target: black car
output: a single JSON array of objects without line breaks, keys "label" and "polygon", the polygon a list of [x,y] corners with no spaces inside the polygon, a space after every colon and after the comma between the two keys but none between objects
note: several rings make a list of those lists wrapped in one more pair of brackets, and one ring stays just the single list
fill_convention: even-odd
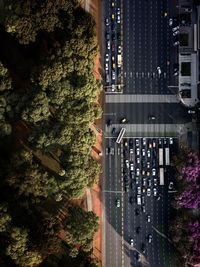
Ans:
[{"label": "black car", "polygon": [[136,233],[139,234],[141,230],[141,227],[139,225],[136,229]]},{"label": "black car", "polygon": [[134,202],[134,198],[131,196],[129,200],[130,204],[133,204]]},{"label": "black car", "polygon": [[135,184],[132,180],[131,185],[131,189],[134,190]]},{"label": "black car", "polygon": [[107,120],[107,123],[106,123],[108,127],[112,125],[112,120],[111,119]]},{"label": "black car", "polygon": [[140,213],[139,209],[137,209],[139,208],[135,209],[135,214],[138,216]]},{"label": "black car", "polygon": [[132,137],[129,141],[129,144],[130,148],[133,148],[133,141]]},{"label": "black car", "polygon": [[126,186],[128,183],[128,177],[126,173],[124,176],[124,182]]},{"label": "black car", "polygon": [[130,171],[130,178],[133,179],[134,179],[134,171]]},{"label": "black car", "polygon": [[144,254],[146,251],[146,247],[144,243],[142,243],[141,246],[141,252]]},{"label": "black car", "polygon": [[114,126],[112,129],[112,132],[110,133],[115,134],[116,132],[116,128]]}]

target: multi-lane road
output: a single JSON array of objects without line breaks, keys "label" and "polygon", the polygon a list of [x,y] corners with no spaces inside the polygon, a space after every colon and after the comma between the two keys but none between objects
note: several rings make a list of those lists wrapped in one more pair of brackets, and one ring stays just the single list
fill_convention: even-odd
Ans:
[{"label": "multi-lane road", "polygon": [[[174,261],[174,249],[169,239],[168,229],[173,211],[170,204],[174,188],[169,190],[169,185],[173,180],[173,169],[163,162],[163,166],[159,165],[159,148],[170,148],[170,156],[177,150],[179,135],[183,133],[192,119],[192,115],[188,114],[187,110],[180,102],[177,93],[178,78],[174,74],[174,69],[178,61],[178,46],[173,46],[177,39],[172,33],[172,27],[177,27],[176,23],[171,27],[168,20],[177,14],[176,1],[166,0],[108,0],[103,2],[103,36],[105,36],[103,51],[105,71],[104,144],[103,217],[104,226],[103,231],[103,266],[108,267],[140,266],[163,267],[176,267]],[[116,144],[116,137],[123,126],[127,130],[121,144]],[[164,168],[164,185],[160,185],[160,177],[159,173],[160,167]],[[141,204],[136,200],[139,194],[141,199]],[[118,57],[118,55],[122,56],[122,64]],[[148,146],[154,142],[155,146]],[[142,142],[145,137],[146,144]],[[122,124],[122,119],[127,120]]]}]

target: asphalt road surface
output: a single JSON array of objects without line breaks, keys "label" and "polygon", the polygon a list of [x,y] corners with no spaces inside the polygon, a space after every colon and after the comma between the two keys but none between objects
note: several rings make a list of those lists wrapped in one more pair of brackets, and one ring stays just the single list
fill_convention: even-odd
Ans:
[{"label": "asphalt road surface", "polygon": [[[110,101],[105,103],[104,110],[105,133],[104,146],[104,165],[103,193],[104,215],[103,220],[104,224],[103,239],[103,262],[105,267],[127,267],[131,266],[138,267],[144,266],[157,267],[176,267],[174,261],[174,249],[168,238],[168,232],[171,216],[173,212],[170,203],[174,191],[169,189],[169,185],[173,180],[173,169],[164,165],[165,185],[159,185],[159,180],[158,147],[170,147],[170,156],[176,150],[178,139],[173,137],[173,144],[170,144],[170,138],[164,139],[155,138],[156,147],[148,148],[148,142],[153,142],[153,138],[147,140],[147,144],[143,146],[141,137],[145,137],[145,132],[139,136],[135,136],[134,126],[137,130],[137,125],[150,126],[155,124],[160,125],[187,125],[193,118],[187,113],[187,109],[178,102],[171,103],[145,102],[136,103],[126,102],[114,103],[114,98],[113,94],[132,95],[175,95],[178,78],[173,75],[173,68],[177,61],[177,47],[173,46],[174,39],[168,19],[177,12],[174,8],[176,1],[164,0],[109,0],[103,1],[103,31],[105,35],[105,40],[102,51],[105,56],[104,64],[105,79],[109,77],[109,82],[105,82],[105,91],[111,95]],[[127,139],[125,135],[121,144],[116,143],[116,136],[111,134],[110,130],[113,126],[107,127],[106,122],[111,119],[114,127],[119,128],[123,126],[119,123],[122,118],[126,118],[128,124],[133,125]],[[123,92],[119,93],[110,90],[113,83],[115,89],[118,83],[124,84]],[[137,205],[138,186],[144,191],[140,194],[143,201],[142,205]],[[119,67],[117,57],[119,53],[123,55],[123,65]],[[139,137],[139,144],[140,156],[136,156],[136,147],[135,142]],[[136,168],[140,168],[139,183],[136,183]],[[152,183],[142,186],[144,178]],[[155,163],[156,177],[151,172]],[[147,196],[147,188],[150,188],[151,195]],[[130,171],[130,164],[134,165],[134,171]],[[154,121],[149,120],[150,115],[155,117]],[[157,196],[152,195],[156,187]],[[142,149],[145,149],[145,156],[142,156]],[[152,240],[149,244],[149,235],[152,235]],[[150,149],[150,159],[146,156]],[[125,193],[125,184],[129,191]],[[158,184],[153,184],[155,177]],[[135,215],[138,208],[140,215]],[[126,165],[127,159],[129,163],[129,169]],[[134,145],[128,144],[131,139]],[[134,153],[129,153],[132,147]],[[131,172],[134,172],[134,177],[131,177]],[[146,219],[149,214],[150,222]],[[134,197],[131,204],[130,197]],[[140,227],[139,233],[135,230]],[[157,70],[160,66],[161,73]],[[140,161],[139,166],[136,160]],[[140,173],[144,171],[144,176]],[[159,201],[156,197],[160,196]]]}]

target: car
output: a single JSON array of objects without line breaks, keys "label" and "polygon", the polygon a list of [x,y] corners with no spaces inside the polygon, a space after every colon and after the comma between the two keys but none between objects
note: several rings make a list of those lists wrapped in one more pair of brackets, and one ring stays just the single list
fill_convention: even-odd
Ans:
[{"label": "car", "polygon": [[165,146],[166,144],[167,146],[167,139],[165,137],[163,142]]},{"label": "car", "polygon": [[120,122],[121,123],[126,123],[127,121],[127,119],[126,118],[122,118]]},{"label": "car", "polygon": [[132,190],[134,190],[135,186],[133,180],[130,185]]},{"label": "car", "polygon": [[128,177],[126,173],[124,176],[124,184],[127,185],[129,180],[128,181]]},{"label": "car", "polygon": [[105,61],[108,62],[109,62],[109,54],[106,53],[105,56]]},{"label": "car", "polygon": [[154,180],[154,186],[157,186],[157,178],[154,178],[153,182]]},{"label": "car", "polygon": [[148,118],[149,121],[152,121],[156,119],[156,117],[152,115],[149,115]]},{"label": "car", "polygon": [[144,176],[145,176],[145,170],[142,170],[141,174]]},{"label": "car", "polygon": [[107,41],[107,48],[109,51],[111,47],[110,42],[111,41]]},{"label": "car", "polygon": [[139,156],[140,154],[140,149],[138,147],[136,150],[136,155]]},{"label": "car", "polygon": [[122,47],[120,46],[118,46],[118,53],[120,54],[122,51]]},{"label": "car", "polygon": [[160,147],[162,144],[162,140],[163,139],[159,138],[159,143]]},{"label": "car", "polygon": [[147,162],[147,168],[150,169],[150,162]]},{"label": "car", "polygon": [[106,17],[105,22],[106,26],[109,26],[109,19],[107,18]]},{"label": "car", "polygon": [[189,109],[188,112],[188,114],[195,114],[197,112],[194,110]]},{"label": "car", "polygon": [[133,147],[133,141],[132,137],[129,141],[129,146],[132,147]]},{"label": "car", "polygon": [[126,158],[125,163],[127,168],[129,168],[129,160],[127,159]]},{"label": "car", "polygon": [[156,140],[153,140],[153,148],[157,147],[156,146]]},{"label": "car", "polygon": [[142,168],[145,168],[146,164],[146,161],[144,160],[142,160]]},{"label": "car", "polygon": [[145,178],[143,178],[142,182],[143,186],[146,186],[147,183],[147,179]]},{"label": "car", "polygon": [[112,71],[112,80],[115,80],[116,76],[115,75],[115,71]]},{"label": "car", "polygon": [[130,196],[129,200],[130,204],[133,204],[134,203],[134,199],[133,196]]},{"label": "car", "polygon": [[173,19],[171,17],[169,20],[169,26],[172,26],[173,24]]},{"label": "car", "polygon": [[141,209],[143,210],[141,211],[145,213],[146,211],[146,209],[145,205],[142,205]]},{"label": "car", "polygon": [[134,166],[132,162],[130,165],[130,170],[133,171],[134,170]]},{"label": "car", "polygon": [[108,154],[113,155],[114,155],[114,148],[113,147],[109,147],[107,148]]},{"label": "car", "polygon": [[151,221],[151,216],[149,215],[148,214],[146,218],[148,223],[149,222]]},{"label": "car", "polygon": [[105,63],[105,69],[107,72],[109,68],[109,64],[107,63]]},{"label": "car", "polygon": [[120,199],[118,197],[116,200],[116,207],[119,208],[121,204],[120,203]]},{"label": "car", "polygon": [[140,184],[139,183],[139,177],[137,175],[135,179],[136,179],[136,185]]},{"label": "car", "polygon": [[137,164],[140,164],[140,158],[138,156],[136,159]]},{"label": "car", "polygon": [[155,157],[152,161],[152,167],[156,167],[156,160]]},{"label": "car", "polygon": [[108,127],[112,125],[112,120],[110,119],[108,119],[106,123],[106,124]]},{"label": "car", "polygon": [[178,31],[173,32],[173,36],[175,36],[181,33],[179,32],[181,31],[176,30]]},{"label": "car", "polygon": [[173,138],[169,138],[169,142],[171,146],[173,143]]},{"label": "car", "polygon": [[147,172],[147,176],[150,176],[150,172],[148,170]]},{"label": "car", "polygon": [[114,0],[111,4],[112,7],[115,7],[115,3]]},{"label": "car", "polygon": [[138,253],[136,255],[136,260],[139,262],[141,262],[141,255],[142,254]]},{"label": "car", "polygon": [[147,188],[147,196],[151,196],[151,189],[149,188]]},{"label": "car", "polygon": [[169,184],[168,188],[170,189],[168,190],[172,190],[174,186],[174,183],[171,181]]},{"label": "car", "polygon": [[158,65],[157,69],[158,75],[161,75],[161,69]]},{"label": "car", "polygon": [[112,20],[115,20],[115,14],[113,12],[111,16]]},{"label": "car", "polygon": [[142,152],[142,156],[145,157],[145,153],[146,155],[145,150],[143,147]]},{"label": "car", "polygon": [[117,15],[117,23],[120,24],[120,15]]},{"label": "car", "polygon": [[180,43],[181,42],[177,41],[173,43],[173,46],[178,46]]},{"label": "car", "polygon": [[127,147],[128,147],[128,143],[126,139],[124,141],[124,146]]},{"label": "car", "polygon": [[147,150],[147,157],[151,158],[149,157],[151,157],[151,153],[150,150]]},{"label": "car", "polygon": [[155,176],[156,174],[156,169],[152,169],[152,176]]},{"label": "car", "polygon": [[130,246],[133,247],[134,245],[134,243],[133,238],[130,238]]},{"label": "car", "polygon": [[167,18],[168,14],[165,10],[164,15],[165,18],[166,16]]},{"label": "car", "polygon": [[178,76],[179,72],[179,71],[173,73],[174,76]]},{"label": "car", "polygon": [[135,210],[135,214],[137,217],[140,213],[139,209],[137,207]]},{"label": "car", "polygon": [[135,146],[138,147],[139,147],[140,144],[139,139],[136,139],[135,142]]},{"label": "car", "polygon": [[148,182],[148,186],[151,187],[151,179],[149,179]]},{"label": "car", "polygon": [[140,195],[141,195],[141,187],[139,185],[137,188],[137,194]]},{"label": "car", "polygon": [[144,255],[146,251],[146,247],[144,243],[142,243],[141,246],[141,251]]},{"label": "car", "polygon": [[127,184],[125,184],[125,192],[129,192],[129,185]]},{"label": "car", "polygon": [[147,238],[148,239],[148,243],[151,243],[152,241],[152,235],[150,233]]},{"label": "car", "polygon": [[142,195],[142,204],[145,204],[145,197],[146,196]]},{"label": "car", "polygon": [[142,140],[143,146],[146,146],[146,138],[143,138]]},{"label": "car", "polygon": [[117,14],[120,14],[120,8],[117,8]]},{"label": "car", "polygon": [[136,228],[136,232],[138,235],[141,231],[141,227],[139,226],[137,227]]},{"label": "car", "polygon": [[141,195],[137,195],[137,205],[141,205]]},{"label": "car", "polygon": [[134,172],[132,170],[130,173],[130,178],[133,179],[134,179]]},{"label": "car", "polygon": [[114,127],[113,126],[111,133],[114,135],[116,132],[116,128]]},{"label": "car", "polygon": [[161,196],[159,194],[156,199],[158,202],[161,198]]},{"label": "car", "polygon": [[142,189],[142,193],[146,193],[146,188],[144,186]]},{"label": "car", "polygon": [[129,151],[130,154],[133,154],[134,152],[132,147]]},{"label": "car", "polygon": [[177,32],[175,31],[179,30],[179,26],[175,26],[177,27],[172,28],[172,32]]},{"label": "car", "polygon": [[140,174],[140,169],[138,167],[136,170],[136,175],[139,176]]},{"label": "car", "polygon": [[156,196],[157,196],[157,189],[155,188],[153,188],[153,195]]}]

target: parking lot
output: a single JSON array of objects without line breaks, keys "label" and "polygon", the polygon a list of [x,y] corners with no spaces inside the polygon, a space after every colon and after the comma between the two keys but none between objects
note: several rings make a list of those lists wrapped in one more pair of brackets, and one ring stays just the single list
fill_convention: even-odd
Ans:
[{"label": "parking lot", "polygon": [[[107,245],[120,253],[122,239],[124,239],[123,252],[124,262],[125,266],[138,266],[142,262],[149,262],[153,266],[172,266],[174,265],[167,265],[166,258],[169,258],[172,264],[173,260],[173,251],[171,245],[167,240],[169,223],[172,210],[170,206],[171,197],[176,190],[173,179],[173,168],[170,166],[171,158],[178,145],[176,138],[124,138],[122,143],[118,145],[112,140],[108,139],[105,151],[107,163],[110,168],[111,178],[107,177],[106,186],[106,201],[109,205],[105,208],[109,214],[108,220],[110,225],[110,231],[113,226],[120,235],[120,228],[122,228],[122,238],[117,239],[115,244],[109,244],[109,239],[112,243],[112,238],[107,237]],[[110,179],[117,176],[117,182],[112,185]],[[120,169],[114,170],[113,165],[117,162]],[[116,174],[121,172],[120,176]],[[119,265],[110,265],[114,267]],[[111,255],[110,252],[107,256]]]}]

